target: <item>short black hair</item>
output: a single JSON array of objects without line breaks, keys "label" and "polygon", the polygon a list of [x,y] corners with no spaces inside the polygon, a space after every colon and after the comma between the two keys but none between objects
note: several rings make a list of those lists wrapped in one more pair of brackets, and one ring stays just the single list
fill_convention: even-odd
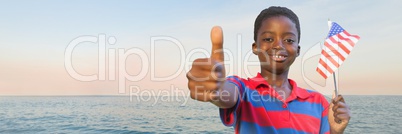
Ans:
[{"label": "short black hair", "polygon": [[261,27],[263,21],[266,19],[273,17],[279,16],[283,16],[288,18],[294,23],[295,23],[298,34],[298,44],[300,41],[300,33],[301,33],[300,29],[300,25],[299,20],[296,14],[291,10],[285,7],[276,6],[272,6],[270,7],[265,9],[261,11],[261,12],[257,17],[255,21],[254,28],[254,41],[257,41],[257,37],[258,31]]}]

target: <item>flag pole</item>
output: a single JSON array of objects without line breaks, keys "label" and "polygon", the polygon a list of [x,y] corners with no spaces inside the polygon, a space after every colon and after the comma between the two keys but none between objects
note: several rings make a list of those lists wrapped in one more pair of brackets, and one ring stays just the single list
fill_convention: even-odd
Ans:
[{"label": "flag pole", "polygon": [[[335,90],[334,88],[335,92],[335,97],[339,96],[338,95],[338,89],[336,79],[336,74],[334,71],[333,75],[334,83]],[[330,19],[328,17],[328,24],[330,30],[332,26],[332,23]],[[339,43],[339,39],[338,37],[337,43]]]},{"label": "flag pole", "polygon": [[338,90],[336,80],[335,71],[333,74],[334,81],[335,91],[335,99],[338,95]]}]

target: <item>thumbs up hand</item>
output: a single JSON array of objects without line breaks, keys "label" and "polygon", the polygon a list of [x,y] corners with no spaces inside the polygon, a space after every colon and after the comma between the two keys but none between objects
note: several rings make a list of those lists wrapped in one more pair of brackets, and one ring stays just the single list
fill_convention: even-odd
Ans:
[{"label": "thumbs up hand", "polygon": [[190,90],[190,94],[191,98],[197,100],[206,102],[216,100],[219,95],[218,94],[219,89],[223,86],[226,77],[224,63],[223,42],[223,33],[221,27],[217,26],[212,28],[211,33],[212,49],[210,58],[201,58],[197,59],[193,62],[191,70],[187,74],[188,82],[188,86]]}]

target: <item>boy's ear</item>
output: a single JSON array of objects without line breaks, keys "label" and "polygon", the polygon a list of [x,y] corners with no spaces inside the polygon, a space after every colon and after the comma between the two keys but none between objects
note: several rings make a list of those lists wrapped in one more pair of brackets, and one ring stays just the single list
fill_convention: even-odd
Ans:
[{"label": "boy's ear", "polygon": [[252,48],[253,54],[258,55],[258,47],[256,43],[255,42],[252,44]]},{"label": "boy's ear", "polygon": [[300,50],[301,48],[299,44],[298,46],[297,53],[297,58],[300,54]]}]

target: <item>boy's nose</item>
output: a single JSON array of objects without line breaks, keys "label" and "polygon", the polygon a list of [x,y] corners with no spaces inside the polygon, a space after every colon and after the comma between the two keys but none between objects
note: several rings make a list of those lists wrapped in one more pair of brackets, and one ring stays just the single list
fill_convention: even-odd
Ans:
[{"label": "boy's nose", "polygon": [[277,50],[284,49],[283,42],[280,40],[276,40],[273,44],[272,48]]}]

